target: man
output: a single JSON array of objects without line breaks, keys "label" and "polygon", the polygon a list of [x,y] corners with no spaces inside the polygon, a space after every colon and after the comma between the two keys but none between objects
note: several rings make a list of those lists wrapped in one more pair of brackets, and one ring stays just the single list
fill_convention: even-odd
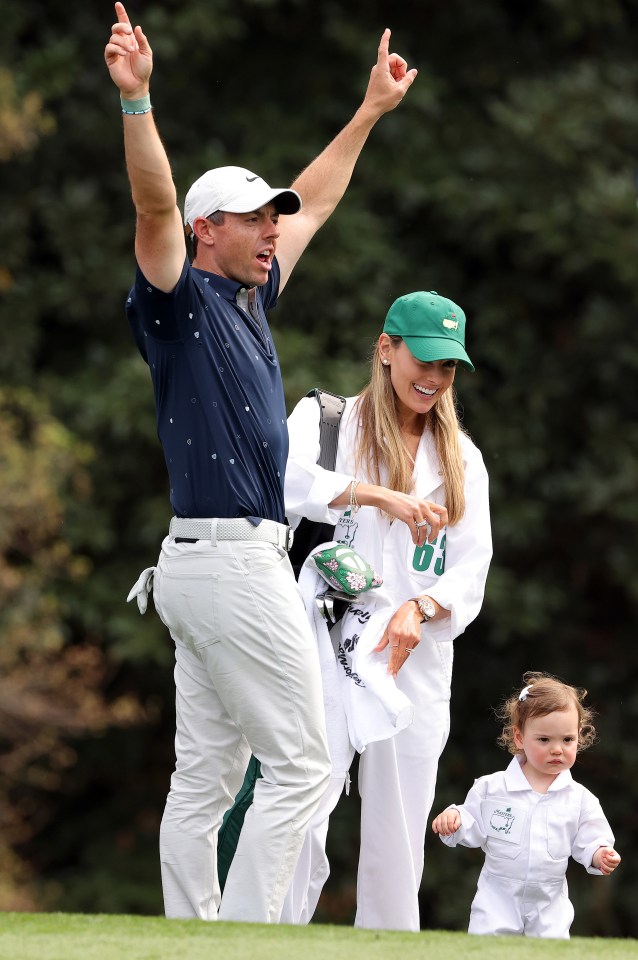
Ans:
[{"label": "man", "polygon": [[[271,189],[256,173],[234,166],[206,172],[188,191],[183,219],[193,243],[194,261],[190,266],[169,163],[153,120],[149,92],[153,52],[139,25],[134,30],[120,2],[104,58],[122,101],[126,161],[137,218],[135,248],[138,270],[126,309],[139,349],[152,371],[159,432],[168,468],[174,516],[156,568],[145,572],[132,592],[144,609],[153,574],[155,606],[172,634],[176,649],[177,760],[161,828],[160,850],[165,908],[168,917],[277,922],[308,823],[326,785],[330,772],[317,656],[286,552],[290,540],[284,517],[283,484],[288,442],[281,375],[264,310],[274,306],[304,248],[341,199],[367,136],[379,118],[399,103],[416,75],[398,55],[388,53],[389,31],[384,32],[364,100],[349,124],[288,189]],[[228,876],[221,906],[214,851],[219,825],[241,783],[251,750],[261,763],[262,775]]]}]

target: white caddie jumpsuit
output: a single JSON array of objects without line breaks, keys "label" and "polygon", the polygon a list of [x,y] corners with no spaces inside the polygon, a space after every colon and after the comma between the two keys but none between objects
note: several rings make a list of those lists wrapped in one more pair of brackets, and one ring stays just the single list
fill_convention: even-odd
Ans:
[{"label": "white caddie jumpsuit", "polygon": [[560,773],[544,795],[534,791],[522,771],[518,757],[514,757],[506,770],[479,778],[468,793],[465,803],[457,807],[463,823],[455,834],[439,837],[448,846],[464,845],[484,849],[486,857],[472,905],[468,932],[472,934],[505,934],[568,939],[574,911],[569,899],[565,875],[570,855],[592,874],[602,875],[601,871],[592,867],[593,854],[601,846],[614,846],[614,837],[597,798],[580,784],[574,781],[569,770]]},{"label": "white caddie jumpsuit", "polygon": [[[359,785],[362,801],[361,824],[361,848],[358,873],[356,926],[419,931],[418,892],[422,876],[428,816],[433,802],[438,762],[449,733],[449,707],[454,641],[480,611],[491,553],[491,541],[487,475],[480,452],[466,436],[460,435],[465,469],[466,512],[460,523],[441,531],[435,544],[414,545],[408,527],[398,520],[392,523],[375,508],[364,506],[352,517],[347,509],[330,510],[326,505],[345,489],[355,474],[355,398],[349,398],[342,420],[335,473],[325,470],[316,465],[319,448],[319,415],[315,398],[303,398],[289,417],[290,450],[285,483],[286,514],[293,526],[297,517],[337,524],[334,538],[353,547],[383,578],[383,588],[393,600],[393,611],[409,598],[425,593],[451,612],[451,617],[423,626],[421,642],[397,676],[397,685],[415,706],[413,724],[389,739],[369,743],[359,759]],[[287,922],[306,922],[311,917],[328,873],[324,849],[326,818],[340,794],[343,782],[332,786],[330,807],[316,813],[316,831],[309,831],[282,917]],[[446,501],[432,435],[427,431],[422,437],[415,461],[415,495],[442,504]],[[358,473],[358,479],[365,482],[368,478]]]}]

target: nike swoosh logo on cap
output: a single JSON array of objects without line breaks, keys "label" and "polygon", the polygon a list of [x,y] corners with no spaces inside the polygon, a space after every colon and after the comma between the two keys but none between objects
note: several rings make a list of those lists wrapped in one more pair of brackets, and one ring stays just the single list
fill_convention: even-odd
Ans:
[{"label": "nike swoosh logo on cap", "polygon": [[252,182],[259,178],[257,177],[259,176],[256,176],[252,177],[246,177],[246,179],[248,182]]}]

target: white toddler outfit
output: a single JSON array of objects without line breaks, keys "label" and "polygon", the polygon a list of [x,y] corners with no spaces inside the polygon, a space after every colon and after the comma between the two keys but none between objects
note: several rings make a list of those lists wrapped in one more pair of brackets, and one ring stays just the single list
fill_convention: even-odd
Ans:
[{"label": "white toddler outfit", "polygon": [[593,855],[600,846],[614,846],[614,837],[597,798],[582,785],[574,781],[569,770],[561,772],[552,783],[545,794],[534,791],[523,772],[519,758],[515,756],[505,770],[477,779],[462,805],[451,805],[461,814],[461,827],[453,834],[439,837],[447,846],[481,847],[486,857],[471,910],[468,932],[472,934],[505,934],[568,939],[574,911],[569,899],[565,875],[570,854],[592,874],[602,875],[601,871],[592,866]]}]

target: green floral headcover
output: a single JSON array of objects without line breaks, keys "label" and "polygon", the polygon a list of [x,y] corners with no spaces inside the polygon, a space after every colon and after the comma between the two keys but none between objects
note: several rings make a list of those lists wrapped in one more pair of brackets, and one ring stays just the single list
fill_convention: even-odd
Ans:
[{"label": "green floral headcover", "polygon": [[379,587],[383,582],[370,565],[351,547],[341,544],[315,552],[312,556],[319,573],[332,587],[349,595],[354,596],[373,588]]}]

